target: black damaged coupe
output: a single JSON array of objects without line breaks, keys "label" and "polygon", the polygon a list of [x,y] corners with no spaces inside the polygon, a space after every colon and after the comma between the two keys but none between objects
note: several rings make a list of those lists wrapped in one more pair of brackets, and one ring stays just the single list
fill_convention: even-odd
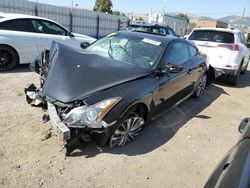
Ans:
[{"label": "black damaged coupe", "polygon": [[58,135],[61,140],[65,140],[69,143],[76,139],[81,139],[85,141],[90,141],[92,137],[101,145],[109,143],[110,147],[117,146],[123,146],[128,142],[135,139],[144,126],[148,121],[157,117],[164,112],[191,96],[200,97],[204,90],[209,77],[204,57],[200,55],[196,47],[191,43],[185,40],[175,37],[150,34],[139,32],[121,31],[116,33],[112,33],[88,46],[86,43],[81,45],[86,49],[80,50],[58,43],[54,43],[49,51],[44,51],[30,66],[32,70],[40,74],[41,87],[37,88],[33,85],[26,89],[26,93],[28,102],[34,105],[38,105],[48,108],[47,115],[44,116],[45,121],[50,119],[54,133]]}]

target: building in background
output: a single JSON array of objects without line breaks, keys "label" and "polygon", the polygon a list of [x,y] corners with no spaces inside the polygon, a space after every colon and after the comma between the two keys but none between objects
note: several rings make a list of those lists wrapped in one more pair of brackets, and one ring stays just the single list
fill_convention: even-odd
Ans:
[{"label": "building in background", "polygon": [[150,15],[146,14],[140,13],[131,12],[127,12],[129,13],[124,13],[126,17],[128,17],[131,22],[140,21],[142,21],[147,22],[148,20],[148,16]]},{"label": "building in background", "polygon": [[228,28],[229,24],[228,26],[228,23],[217,20],[207,19],[198,19],[193,22],[197,25],[195,26],[199,28],[202,27],[217,28]]},{"label": "building in background", "polygon": [[169,26],[174,29],[176,33],[182,36],[184,36],[186,34],[187,28],[187,24],[188,26],[187,20],[174,17],[175,16],[171,16],[164,13],[150,13],[148,16],[148,22],[152,24],[168,25]]}]

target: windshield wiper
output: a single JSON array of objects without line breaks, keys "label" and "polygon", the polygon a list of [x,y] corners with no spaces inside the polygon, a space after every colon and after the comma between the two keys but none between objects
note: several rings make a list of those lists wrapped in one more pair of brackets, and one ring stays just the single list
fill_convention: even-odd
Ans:
[{"label": "windshield wiper", "polygon": [[114,59],[110,52],[111,51],[113,51],[111,44],[111,40],[109,38],[109,45],[108,54],[111,59]]}]

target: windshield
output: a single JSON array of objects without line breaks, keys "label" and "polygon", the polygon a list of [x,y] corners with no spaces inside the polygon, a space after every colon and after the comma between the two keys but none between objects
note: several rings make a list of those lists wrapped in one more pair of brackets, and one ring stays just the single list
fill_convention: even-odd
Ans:
[{"label": "windshield", "polygon": [[101,56],[110,58],[123,63],[130,64],[146,69],[151,69],[156,65],[156,61],[162,50],[161,42],[156,41],[151,39],[137,37],[125,36],[121,34],[111,34],[97,41],[91,45],[86,49],[87,51]]},{"label": "windshield", "polygon": [[198,31],[193,31],[188,40],[210,41],[209,42],[229,43],[234,43],[234,35],[235,34],[226,32],[218,31],[200,30],[196,30]]}]

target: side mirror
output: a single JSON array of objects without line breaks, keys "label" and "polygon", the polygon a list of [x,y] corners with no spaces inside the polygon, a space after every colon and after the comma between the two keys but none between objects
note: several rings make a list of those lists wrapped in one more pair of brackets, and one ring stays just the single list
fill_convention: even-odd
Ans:
[{"label": "side mirror", "polygon": [[82,49],[88,48],[87,47],[91,44],[89,42],[82,42],[80,45]]},{"label": "side mirror", "polygon": [[181,72],[183,69],[184,68],[180,65],[167,64],[166,66],[165,64],[164,70],[168,72],[175,73]]},{"label": "side mirror", "polygon": [[250,118],[246,118],[242,120],[238,128],[239,132],[241,133],[245,130],[248,123],[249,121],[250,123]]},{"label": "side mirror", "polygon": [[178,34],[175,36],[181,38],[179,34]]},{"label": "side mirror", "polygon": [[66,34],[70,37],[76,37],[70,32],[69,32]]}]

